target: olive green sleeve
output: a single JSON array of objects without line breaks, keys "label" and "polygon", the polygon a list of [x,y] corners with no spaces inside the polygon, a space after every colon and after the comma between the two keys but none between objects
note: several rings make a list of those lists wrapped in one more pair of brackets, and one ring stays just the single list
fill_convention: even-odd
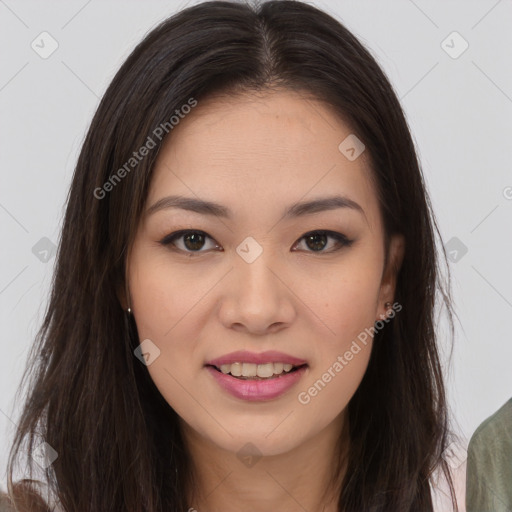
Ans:
[{"label": "olive green sleeve", "polygon": [[468,448],[466,491],[466,506],[467,512],[512,512],[512,398],[507,403],[479,426],[471,438]]}]

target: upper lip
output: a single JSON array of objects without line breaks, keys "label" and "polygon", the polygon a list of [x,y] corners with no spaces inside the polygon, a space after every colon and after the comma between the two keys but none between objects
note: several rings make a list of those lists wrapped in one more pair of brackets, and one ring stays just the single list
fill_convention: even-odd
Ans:
[{"label": "upper lip", "polygon": [[237,351],[222,356],[207,362],[206,365],[210,365],[218,367],[224,364],[231,364],[239,362],[242,363],[252,363],[256,364],[273,363],[287,363],[296,366],[307,364],[305,360],[277,351],[269,351],[257,353],[246,351]]}]

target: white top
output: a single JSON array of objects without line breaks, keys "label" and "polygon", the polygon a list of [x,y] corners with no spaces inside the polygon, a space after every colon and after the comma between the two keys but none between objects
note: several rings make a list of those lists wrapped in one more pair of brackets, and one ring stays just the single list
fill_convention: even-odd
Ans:
[{"label": "white top", "polygon": [[[447,450],[446,459],[450,469],[459,512],[466,512],[466,505],[465,501],[466,487],[467,449],[467,442],[465,446],[460,444],[452,443]],[[432,478],[431,484],[433,507],[434,512],[452,512],[455,510],[452,503],[450,491],[445,475],[440,468],[438,468],[433,479]]]}]

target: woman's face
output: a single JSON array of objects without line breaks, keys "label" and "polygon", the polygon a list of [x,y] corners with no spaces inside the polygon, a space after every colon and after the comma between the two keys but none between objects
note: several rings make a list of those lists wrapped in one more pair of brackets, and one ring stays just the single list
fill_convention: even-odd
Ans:
[{"label": "woman's face", "polygon": [[[384,233],[375,190],[370,180],[367,156],[352,140],[351,131],[325,105],[285,91],[258,97],[249,95],[200,102],[174,129],[159,153],[144,214],[127,264],[130,301],[141,341],[148,356],[148,371],[165,400],[177,411],[186,430],[222,449],[237,453],[248,441],[263,455],[283,454],[331,428],[339,430],[344,418],[343,412],[365,373],[372,345],[371,327],[385,312],[384,302],[393,302],[394,276],[384,271]],[[172,206],[170,196],[219,204],[215,211],[202,207],[200,211]],[[393,238],[390,257],[400,260],[401,240]],[[336,198],[329,208],[306,203]],[[284,364],[307,365],[288,374]],[[168,236],[180,230],[191,231],[173,238]],[[252,353],[229,357],[238,350]],[[262,355],[266,350],[282,353]]]}]

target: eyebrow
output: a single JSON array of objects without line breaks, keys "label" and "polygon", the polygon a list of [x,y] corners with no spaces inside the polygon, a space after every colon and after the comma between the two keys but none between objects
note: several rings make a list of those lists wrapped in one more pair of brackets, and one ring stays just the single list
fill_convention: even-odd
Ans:
[{"label": "eyebrow", "polygon": [[[233,216],[232,212],[229,208],[214,202],[184,196],[174,195],[161,198],[152,205],[146,211],[146,215],[151,215],[161,210],[172,208],[176,208],[194,212],[204,215],[209,215],[214,217],[231,219]],[[348,208],[357,211],[366,216],[364,210],[358,203],[347,197],[343,196],[331,196],[293,204],[284,211],[283,216],[284,219],[294,218],[319,212],[342,208]]]}]

